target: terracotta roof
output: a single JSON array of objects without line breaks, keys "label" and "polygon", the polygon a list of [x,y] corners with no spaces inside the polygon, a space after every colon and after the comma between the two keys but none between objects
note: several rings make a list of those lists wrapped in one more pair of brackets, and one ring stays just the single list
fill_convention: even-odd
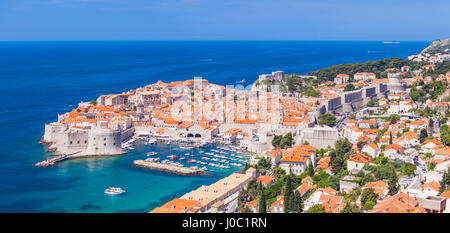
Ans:
[{"label": "terracotta roof", "polygon": [[173,199],[173,200],[168,202],[162,206],[154,209],[149,213],[181,213],[192,212],[196,212],[197,210],[201,205],[202,204],[198,201],[194,200],[190,200],[178,198]]},{"label": "terracotta roof", "polygon": [[269,175],[265,175],[265,176],[258,177],[257,180],[257,181],[262,183],[263,184],[267,185],[273,181],[274,179],[273,177]]},{"label": "terracotta roof", "polygon": [[368,213],[420,213],[424,213],[425,212],[422,206],[419,206],[417,201],[412,197],[405,193],[399,193],[397,194],[378,201],[377,205],[375,205],[373,209],[368,211]]},{"label": "terracotta roof", "polygon": [[441,186],[439,183],[433,180],[433,181],[426,183],[421,186],[422,189],[425,189],[430,188],[436,191],[440,191],[439,190]]},{"label": "terracotta roof", "polygon": [[357,163],[369,163],[371,161],[371,157],[365,155],[360,153],[356,154],[351,155],[349,161],[353,161]]},{"label": "terracotta roof", "polygon": [[398,152],[398,151],[403,149],[403,147],[399,145],[394,143],[395,144],[388,145],[385,149],[386,151],[392,149],[393,149]]}]

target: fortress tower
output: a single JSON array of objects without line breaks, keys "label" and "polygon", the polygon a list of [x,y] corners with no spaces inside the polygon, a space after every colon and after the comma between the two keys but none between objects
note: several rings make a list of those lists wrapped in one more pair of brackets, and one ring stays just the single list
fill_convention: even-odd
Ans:
[{"label": "fortress tower", "polygon": [[401,74],[397,73],[388,73],[388,82],[389,80],[387,87],[388,85],[387,90],[388,88],[389,93],[397,93],[404,94],[406,91],[405,85],[400,82],[400,80]]},{"label": "fortress tower", "polygon": [[119,130],[106,129],[98,128],[92,128],[89,132],[88,141],[88,145],[86,151],[82,154],[91,155],[117,155],[125,153],[121,148],[121,135]]}]

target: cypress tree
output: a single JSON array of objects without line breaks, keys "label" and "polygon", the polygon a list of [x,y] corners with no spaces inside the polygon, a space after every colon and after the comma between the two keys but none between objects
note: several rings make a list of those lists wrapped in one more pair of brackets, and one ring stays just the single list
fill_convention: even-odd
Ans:
[{"label": "cypress tree", "polygon": [[307,168],[308,174],[311,178],[312,177],[314,176],[314,167],[313,167],[312,163],[313,162],[309,163],[308,170]]},{"label": "cypress tree", "polygon": [[259,198],[258,209],[258,213],[265,213],[267,212],[266,207],[266,200],[264,194],[264,189],[261,184],[260,182],[260,188],[259,186],[260,193]]},{"label": "cypress tree", "polygon": [[301,213],[302,209],[301,201],[301,197],[300,193],[296,190],[294,193],[294,198],[293,211],[297,213]]},{"label": "cypress tree", "polygon": [[398,182],[397,176],[395,172],[394,170],[392,178],[390,180],[388,185],[389,191],[389,193],[388,194],[392,196],[393,195],[397,194],[398,192],[399,186],[398,188],[397,180]]},{"label": "cypress tree", "polygon": [[422,144],[428,136],[428,134],[426,129],[422,129],[420,132],[419,136],[419,140]]},{"label": "cypress tree", "polygon": [[285,184],[284,201],[285,202],[284,207],[285,213],[289,213],[291,209],[290,210],[291,204],[292,188],[291,177],[289,174],[287,177],[286,186]]},{"label": "cypress tree", "polygon": [[392,142],[392,132],[390,132],[389,143],[391,146]]}]

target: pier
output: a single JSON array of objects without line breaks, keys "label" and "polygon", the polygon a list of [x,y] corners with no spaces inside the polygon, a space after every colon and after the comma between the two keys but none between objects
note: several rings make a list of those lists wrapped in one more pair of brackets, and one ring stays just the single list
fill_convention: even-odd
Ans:
[{"label": "pier", "polygon": [[70,155],[60,155],[62,156],[57,156],[53,158],[40,162],[36,163],[35,166],[38,167],[46,167],[53,166],[57,163],[70,158]]},{"label": "pier", "polygon": [[141,160],[135,160],[133,163],[134,166],[145,168],[147,169],[160,171],[179,175],[187,175],[185,176],[194,175],[199,175],[204,174],[204,171],[200,169],[196,169],[184,167],[180,167],[168,164],[159,163]]}]

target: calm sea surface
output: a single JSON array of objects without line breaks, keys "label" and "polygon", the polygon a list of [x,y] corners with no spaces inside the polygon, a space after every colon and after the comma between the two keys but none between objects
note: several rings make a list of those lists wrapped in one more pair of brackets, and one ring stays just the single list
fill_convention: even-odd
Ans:
[{"label": "calm sea surface", "polygon": [[[94,99],[103,94],[117,93],[154,83],[159,80],[170,81],[190,79],[199,75],[215,83],[225,85],[244,79],[252,83],[259,74],[280,70],[290,73],[303,73],[337,64],[359,62],[395,57],[405,57],[420,52],[430,42],[402,42],[398,44],[384,44],[380,41],[361,42],[347,41],[342,42],[328,41],[131,41],[105,42],[91,42],[0,42],[0,212],[147,212],[174,198],[201,186],[213,183],[233,171],[219,172],[207,176],[185,177],[141,169],[130,165],[134,159],[145,159],[146,151],[157,150],[161,155],[170,154],[172,149],[165,145],[152,146],[138,145],[135,151],[121,157],[67,161],[50,168],[35,168],[34,164],[44,159],[44,148],[36,143],[44,133],[44,124],[57,121],[57,114],[69,111],[80,102]],[[123,187],[128,193],[118,196],[107,196],[102,192],[109,186]]]}]

